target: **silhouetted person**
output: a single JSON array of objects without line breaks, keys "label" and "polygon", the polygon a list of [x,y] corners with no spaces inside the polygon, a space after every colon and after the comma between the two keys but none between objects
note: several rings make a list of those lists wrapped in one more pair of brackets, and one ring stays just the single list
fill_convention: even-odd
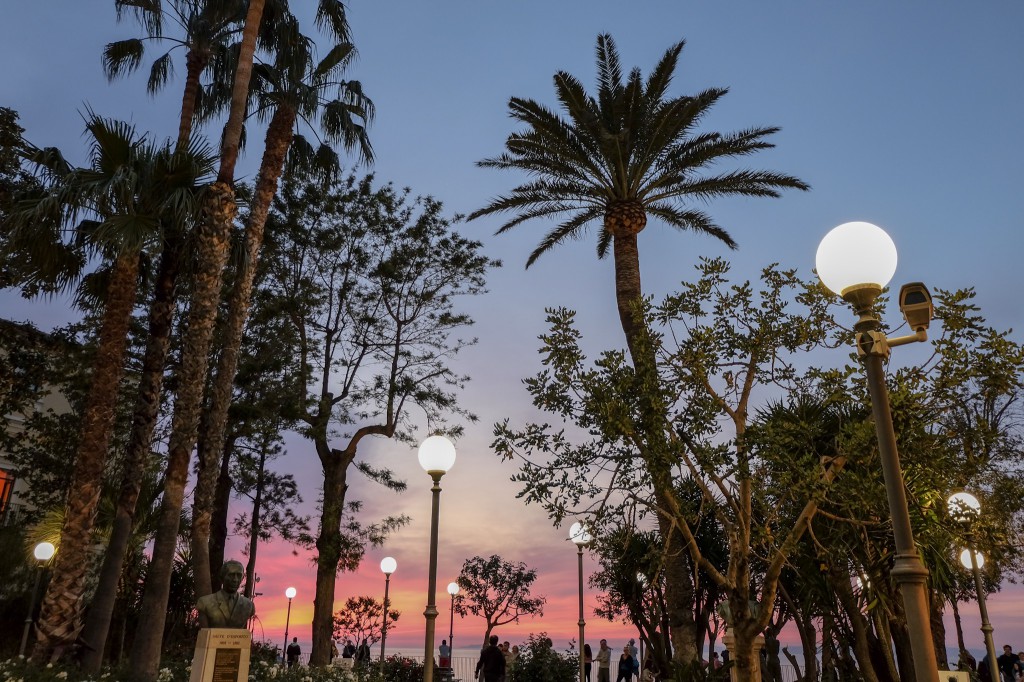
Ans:
[{"label": "silhouetted person", "polygon": [[292,641],[288,646],[286,651],[287,667],[289,668],[293,667],[298,663],[301,652],[300,646],[297,642],[297,637],[294,637]]},{"label": "silhouetted person", "polygon": [[499,641],[497,636],[493,635],[489,638],[489,645],[485,647],[482,651],[476,667],[477,674],[483,673],[484,682],[499,682],[505,674],[506,664],[505,658],[502,650],[497,646]]}]

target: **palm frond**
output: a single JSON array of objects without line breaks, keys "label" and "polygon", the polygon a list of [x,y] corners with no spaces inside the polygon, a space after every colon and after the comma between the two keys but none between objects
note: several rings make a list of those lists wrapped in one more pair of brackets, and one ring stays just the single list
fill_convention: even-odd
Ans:
[{"label": "palm frond", "polygon": [[130,39],[108,43],[104,48],[102,56],[103,70],[109,82],[134,71],[139,67],[144,56],[145,49],[144,42],[140,39]]},{"label": "palm frond", "polygon": [[147,93],[154,96],[169,81],[173,74],[174,68],[171,58],[171,53],[167,52],[152,63],[147,84]]}]

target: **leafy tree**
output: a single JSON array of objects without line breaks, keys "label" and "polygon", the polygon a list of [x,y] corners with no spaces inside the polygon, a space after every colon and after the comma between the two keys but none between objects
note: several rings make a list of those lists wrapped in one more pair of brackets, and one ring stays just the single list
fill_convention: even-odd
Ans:
[{"label": "leafy tree", "polygon": [[[638,237],[652,215],[671,227],[710,235],[733,247],[734,239],[695,203],[728,196],[777,197],[783,188],[807,189],[807,184],[795,177],[777,172],[742,169],[718,173],[709,171],[717,163],[739,158],[773,146],[768,140],[779,128],[754,127],[731,133],[698,130],[701,121],[728,90],[714,87],[692,96],[667,96],[684,43],[679,42],[667,50],[645,81],[637,67],[624,79],[617,49],[609,34],[597,36],[597,93],[589,96],[577,78],[560,70],[554,77],[555,91],[566,118],[532,100],[514,97],[509,100],[510,115],[527,129],[508,136],[505,154],[478,162],[480,166],[525,171],[535,178],[470,215],[470,219],[498,213],[514,214],[499,229],[499,234],[533,219],[557,218],[562,221],[548,232],[526,262],[529,267],[539,256],[568,239],[580,237],[590,224],[600,221],[596,253],[602,258],[612,246],[618,314],[631,357],[641,381],[657,384],[657,362],[643,314]],[[666,438],[671,426],[662,395],[640,392],[642,419],[636,420],[638,454],[653,484],[659,507],[671,510],[673,444]],[[666,590],[676,654],[680,661],[697,661],[693,619],[685,610],[692,601],[693,586],[687,571],[681,566],[668,568]],[[675,530],[666,514],[657,517],[667,556],[684,554],[687,541]]]},{"label": "leafy tree", "polygon": [[[813,349],[833,346],[841,332],[831,319],[829,306],[817,287],[803,285],[793,272],[766,267],[759,289],[748,282],[728,283],[728,266],[721,260],[704,260],[699,268],[700,277],[650,311],[649,321],[658,332],[645,341],[659,360],[659,374],[653,378],[627,364],[623,352],[607,351],[592,366],[582,354],[571,311],[551,312],[552,331],[543,338],[546,370],[526,382],[536,407],[593,436],[588,442],[572,443],[555,427],[531,424],[518,431],[500,423],[496,428],[498,454],[510,458],[522,454],[521,495],[544,505],[556,523],[569,514],[587,515],[599,538],[626,519],[656,518],[673,538],[662,535],[667,591],[673,580],[692,586],[694,578],[670,547],[681,547],[723,594],[727,622],[736,641],[735,667],[742,680],[750,666],[750,644],[771,619],[780,573],[847,456],[843,441],[832,443],[808,467],[761,457],[750,441],[751,414],[773,392],[829,391],[814,375],[799,373],[793,359]],[[668,596],[669,619],[676,659],[688,660],[699,644],[692,600],[681,613]],[[728,550],[722,571],[697,538],[701,510],[715,517]],[[668,414],[670,429],[658,436],[672,447],[650,450],[650,405],[660,403],[656,413]],[[638,453],[654,458],[652,469]],[[683,494],[688,490],[700,491],[695,498]],[[770,471],[781,472],[773,480],[766,477]]]},{"label": "leafy tree", "polygon": [[460,431],[445,422],[452,415],[474,418],[459,407],[456,392],[466,379],[451,370],[451,358],[475,340],[456,337],[472,320],[455,308],[459,297],[483,293],[485,271],[498,264],[480,253],[481,243],[463,238],[443,215],[441,202],[431,198],[413,199],[389,185],[374,189],[372,178],[350,178],[324,185],[289,179],[272,215],[274,243],[265,258],[269,273],[262,291],[268,311],[276,311],[278,338],[293,343],[295,364],[290,374],[291,403],[304,426],[301,433],[313,443],[324,473],[320,526],[317,538],[317,586],[314,607],[311,665],[327,664],[335,586],[346,544],[340,525],[345,512],[349,467],[395,491],[406,487],[390,470],[358,457],[362,440],[376,435],[412,444],[416,439],[410,413],[415,409],[433,430]]},{"label": "leafy tree", "polygon": [[570,649],[566,654],[561,654],[554,650],[551,640],[545,632],[531,634],[520,650],[518,658],[506,675],[511,682],[558,682],[577,678],[579,674],[579,652]]},{"label": "leafy tree", "polygon": [[[382,603],[370,596],[349,597],[345,603],[344,607],[335,612],[333,618],[333,637],[342,640],[351,640],[358,643],[365,639],[371,646],[382,638],[384,608]],[[394,627],[400,616],[400,611],[388,608],[388,627],[389,631]]]},{"label": "leafy tree", "polygon": [[461,589],[455,600],[454,607],[461,617],[470,614],[484,618],[487,626],[482,640],[485,646],[494,627],[519,621],[522,616],[542,616],[546,598],[542,596],[531,596],[531,588],[537,577],[536,569],[528,569],[525,563],[514,563],[506,561],[496,554],[486,558],[476,556],[465,560],[456,581]]}]

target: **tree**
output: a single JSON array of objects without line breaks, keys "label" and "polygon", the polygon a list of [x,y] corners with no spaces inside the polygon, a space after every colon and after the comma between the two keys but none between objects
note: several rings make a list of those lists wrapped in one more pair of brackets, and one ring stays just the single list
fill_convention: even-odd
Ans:
[{"label": "tree", "polygon": [[[47,174],[47,185],[40,195],[30,198],[11,219],[13,226],[5,258],[17,257],[26,246],[44,260],[48,255],[37,250],[42,242],[54,251],[99,255],[110,264],[103,296],[103,315],[74,467],[61,536],[61,553],[55,558],[54,575],[43,599],[38,628],[40,634],[33,652],[34,661],[45,661],[75,640],[80,632],[85,571],[112,430],[131,318],[135,303],[141,255],[160,235],[160,227],[166,222],[185,220],[197,210],[197,184],[210,169],[209,158],[201,147],[186,149],[160,148],[137,134],[132,126],[88,114],[85,126],[92,140],[89,168],[72,168],[55,149],[33,152],[34,161]],[[74,225],[80,244],[65,244],[59,236],[66,225]],[[66,285],[78,279],[77,269],[68,269],[58,276]]]},{"label": "tree", "polygon": [[531,596],[530,590],[537,577],[536,569],[528,569],[525,563],[514,563],[506,561],[496,554],[486,558],[476,556],[465,560],[456,581],[461,589],[455,600],[455,609],[462,617],[471,614],[484,618],[487,625],[482,642],[486,645],[493,628],[518,621],[522,616],[542,616],[546,598],[542,596]]},{"label": "tree", "polygon": [[[792,271],[764,268],[761,286],[727,282],[728,267],[722,260],[703,260],[699,278],[649,311],[648,323],[656,332],[643,341],[659,362],[654,378],[628,365],[624,353],[606,350],[592,365],[583,357],[570,310],[551,312],[552,331],[544,337],[546,370],[526,382],[536,407],[593,436],[588,442],[570,443],[557,427],[531,424],[516,432],[499,423],[495,447],[501,456],[525,456],[518,479],[524,485],[521,495],[540,502],[557,523],[570,514],[587,516],[598,538],[621,526],[626,518],[633,527],[654,516],[662,536],[666,591],[675,579],[693,585],[693,577],[678,554],[683,551],[725,597],[723,614],[736,643],[734,662],[741,680],[750,668],[751,642],[771,620],[780,573],[848,455],[844,440],[817,452],[812,463],[801,466],[783,458],[771,459],[751,441],[751,420],[759,401],[776,392],[794,396],[804,392],[831,394],[814,373],[797,372],[794,358],[815,349],[834,346],[842,332],[832,319],[830,306],[817,285],[804,285]],[[690,662],[699,642],[692,590],[689,604],[667,602],[676,662]],[[702,514],[713,514],[728,548],[724,571],[703,550],[710,545],[697,539]],[[664,433],[654,435],[669,445],[665,450],[650,447],[651,405],[667,416]]]},{"label": "tree", "polygon": [[279,317],[279,338],[294,342],[291,404],[297,409],[303,435],[312,442],[324,473],[320,526],[317,538],[317,582],[313,620],[312,666],[328,664],[335,585],[346,545],[341,531],[351,466],[369,479],[399,492],[406,487],[388,468],[358,457],[364,439],[379,436],[413,444],[416,440],[411,411],[433,430],[457,434],[459,429],[446,423],[452,415],[474,419],[458,405],[457,391],[465,381],[449,364],[461,349],[476,341],[457,337],[473,320],[455,308],[459,298],[484,292],[486,270],[499,264],[480,254],[481,243],[463,238],[443,214],[443,205],[432,197],[413,199],[389,185],[374,189],[372,178],[352,178],[323,185],[294,178],[287,180],[273,214],[275,244],[265,258],[269,272],[262,296]]},{"label": "tree", "polygon": [[[322,61],[314,63],[312,42],[299,32],[297,21],[281,22],[276,39],[279,43],[273,64],[257,64],[253,82],[257,117],[270,118],[264,153],[246,224],[244,254],[233,282],[222,331],[220,353],[210,392],[210,405],[204,422],[204,434],[199,451],[199,478],[194,495],[192,538],[193,552],[200,589],[205,589],[214,568],[210,565],[209,544],[214,499],[225,437],[225,432],[244,325],[248,315],[267,217],[289,151],[296,136],[295,129],[297,119],[322,122],[327,142],[342,142],[346,149],[358,149],[365,159],[373,158],[365,128],[356,118],[366,123],[372,118],[373,104],[363,94],[359,83],[338,80],[356,53],[352,43],[342,42],[334,46]],[[337,90],[337,99],[325,101],[324,91]]]},{"label": "tree", "polygon": [[[505,153],[479,162],[479,166],[525,171],[535,178],[470,215],[470,219],[505,212],[516,214],[499,228],[499,234],[533,219],[557,218],[563,221],[547,233],[527,261],[527,268],[541,255],[569,238],[578,238],[591,223],[601,220],[596,253],[603,258],[611,245],[614,253],[616,298],[620,321],[635,368],[652,384],[656,382],[656,362],[644,323],[638,237],[652,215],[671,227],[711,235],[731,246],[736,246],[730,235],[693,204],[728,195],[777,197],[783,188],[808,189],[802,180],[782,173],[743,169],[718,174],[707,172],[715,164],[773,147],[768,140],[779,128],[754,127],[732,133],[702,132],[696,127],[728,90],[714,87],[692,96],[666,97],[684,44],[680,42],[668,49],[645,81],[639,69],[633,69],[624,83],[617,47],[609,34],[597,38],[597,95],[588,95],[579,81],[567,72],[556,72],[554,79],[556,94],[567,119],[532,100],[514,97],[509,100],[510,115],[527,129],[508,136]],[[670,429],[664,403],[642,394],[645,402],[640,454],[664,509],[670,508],[672,447],[664,438]],[[684,612],[691,599],[692,585],[682,566],[668,568],[666,589],[676,653],[680,660],[693,661],[699,657],[693,647],[692,617]],[[662,515],[657,519],[669,557],[685,552],[686,543]]]},{"label": "tree", "polygon": [[[358,643],[365,640],[371,645],[381,640],[383,629],[383,617],[384,609],[383,604],[370,596],[349,597],[345,603],[344,607],[335,612],[333,618],[333,637],[340,640],[351,640]],[[388,629],[391,630],[400,617],[401,612],[388,608]]]},{"label": "tree", "polygon": [[237,210],[233,185],[252,63],[265,2],[261,0],[251,0],[248,6],[234,81],[234,91],[228,120],[224,133],[217,181],[206,189],[196,237],[197,268],[194,280],[188,325],[183,343],[182,360],[169,445],[160,522],[153,548],[153,557],[148,574],[139,627],[129,664],[141,680],[151,681],[157,676],[174,555],[190,455],[195,443],[203,391],[206,381],[209,350],[219,299],[222,272],[226,260],[231,227]]}]

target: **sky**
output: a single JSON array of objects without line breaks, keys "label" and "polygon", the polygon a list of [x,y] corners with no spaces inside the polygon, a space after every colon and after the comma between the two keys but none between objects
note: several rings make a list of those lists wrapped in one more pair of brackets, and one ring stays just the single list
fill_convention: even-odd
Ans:
[{"label": "sky", "polygon": [[[1020,117],[1024,107],[1023,3],[998,0],[984,3],[934,2],[693,1],[525,0],[502,3],[485,0],[351,0],[348,14],[360,56],[347,76],[360,81],[379,112],[371,130],[377,178],[442,200],[451,213],[468,213],[522,181],[522,176],[475,167],[475,161],[499,153],[513,126],[505,110],[509,96],[529,97],[554,106],[552,75],[567,70],[593,89],[595,37],[610,31],[626,67],[639,66],[645,75],[672,43],[687,40],[671,94],[690,94],[711,86],[731,89],[705,120],[707,130],[779,125],[775,148],[750,160],[750,166],[792,173],[811,184],[811,192],[787,194],[780,200],[728,199],[705,208],[740,244],[735,253],[709,238],[680,233],[652,222],[639,238],[644,289],[658,298],[692,277],[699,256],[726,256],[739,277],[752,278],[774,261],[810,276],[818,240],[835,225],[856,219],[874,222],[891,233],[901,256],[893,284],[922,280],[934,289],[975,288],[982,312],[997,328],[1017,328],[1024,314],[1019,261],[1024,245]],[[612,263],[595,257],[596,232],[562,246],[526,270],[522,267],[547,225],[529,223],[504,236],[492,236],[499,220],[487,218],[461,227],[506,265],[490,274],[488,295],[464,302],[480,342],[459,358],[457,368],[473,377],[462,398],[481,418],[458,443],[458,460],[442,481],[438,586],[438,642],[449,625],[445,587],[468,556],[498,554],[539,570],[536,592],[549,598],[544,616],[498,633],[513,641],[546,630],[561,644],[576,634],[576,555],[565,528],[553,528],[543,511],[517,501],[513,464],[500,462],[489,448],[493,423],[506,418],[520,424],[533,415],[522,380],[539,370],[538,345],[547,306],[573,308],[590,353],[624,345],[614,303]],[[175,135],[183,64],[178,54],[177,78],[164,95],[147,97],[142,75],[107,84],[99,63],[104,43],[139,35],[131,21],[117,25],[110,0],[63,3],[10,0],[0,10],[0,104],[18,110],[29,141],[61,147],[72,159],[84,159],[81,113],[87,105],[103,115],[131,120],[161,139]],[[339,577],[337,601],[359,594],[383,595],[379,560],[389,554],[399,561],[389,592],[401,615],[388,644],[413,650],[422,645],[431,481],[418,467],[414,450],[390,441],[371,442],[362,455],[405,476],[411,489],[399,497],[357,480],[349,497],[364,500],[366,520],[402,510],[414,518],[380,550],[372,550],[358,573]],[[260,548],[258,608],[264,635],[283,642],[286,586],[299,590],[291,610],[291,633],[308,643],[315,572],[307,556],[279,543]],[[1024,616],[1019,589],[1011,588],[989,600],[996,638],[1024,649]],[[70,317],[62,300],[29,303],[0,291],[0,315],[50,328]],[[293,438],[279,467],[296,475],[310,504],[315,502],[320,467],[310,447]],[[614,646],[629,636],[624,626],[597,621],[588,609],[588,642],[607,635]],[[479,642],[484,628],[478,618],[455,622],[456,646]],[[982,651],[975,607],[960,608],[971,649]],[[239,179],[253,180],[261,147],[253,142],[238,166]],[[894,366],[916,357],[897,352]]]}]

